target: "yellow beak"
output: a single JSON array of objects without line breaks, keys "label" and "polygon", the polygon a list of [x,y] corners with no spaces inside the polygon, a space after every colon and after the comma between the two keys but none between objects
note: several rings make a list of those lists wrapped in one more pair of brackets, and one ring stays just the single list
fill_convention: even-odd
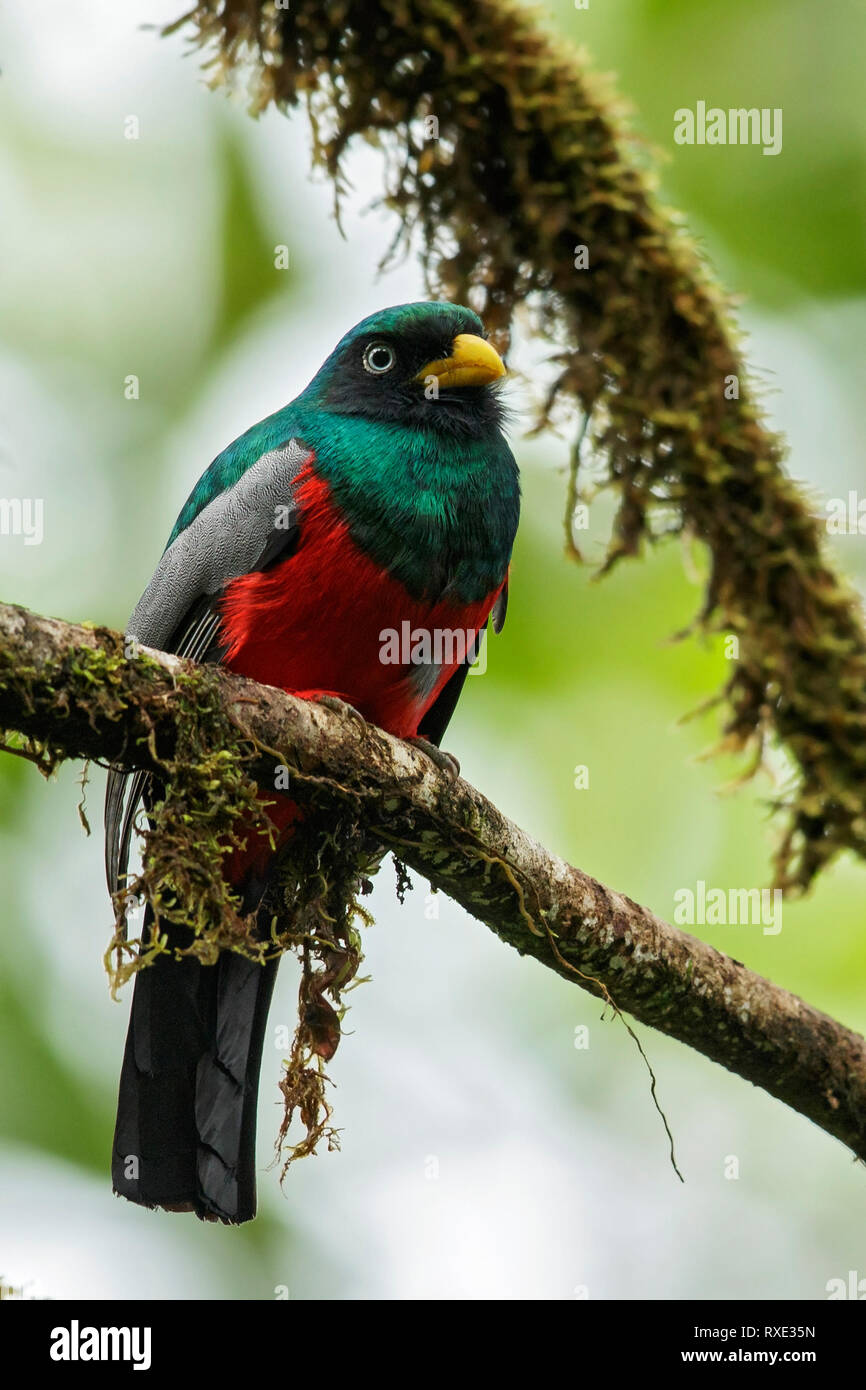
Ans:
[{"label": "yellow beak", "polygon": [[429,363],[418,373],[416,380],[423,382],[432,377],[436,378],[440,387],[478,386],[488,384],[506,375],[506,369],[499,355],[489,342],[478,336],[470,334],[460,334],[454,340],[450,357]]}]

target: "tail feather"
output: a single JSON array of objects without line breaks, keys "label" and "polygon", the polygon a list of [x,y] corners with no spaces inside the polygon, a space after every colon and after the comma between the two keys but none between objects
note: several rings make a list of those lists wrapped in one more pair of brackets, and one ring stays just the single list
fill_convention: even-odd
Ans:
[{"label": "tail feather", "polygon": [[180,961],[162,954],[136,978],[120,1086],[112,1165],[114,1191],[137,1204],[195,1211],[202,1218],[238,1223],[252,1219],[256,1209],[255,1157],[256,1111],[263,1042],[278,963],[276,958],[263,966],[232,952],[223,952],[214,966],[203,966],[190,956]]}]

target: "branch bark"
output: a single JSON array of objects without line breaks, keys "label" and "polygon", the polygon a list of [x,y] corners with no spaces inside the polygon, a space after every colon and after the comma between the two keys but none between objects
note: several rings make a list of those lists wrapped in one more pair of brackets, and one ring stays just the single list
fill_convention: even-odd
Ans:
[{"label": "branch bark", "polygon": [[178,738],[179,720],[189,718],[190,692],[200,695],[202,707],[217,701],[239,753],[255,748],[251,771],[271,787],[277,752],[291,769],[291,798],[305,805],[360,808],[365,824],[405,862],[490,928],[504,942],[661,1032],[678,1039],[790,1105],[866,1160],[866,1041],[800,999],[550,853],[462,779],[454,783],[420,752],[376,728],[364,729],[352,718],[222,671],[143,649],[137,660],[124,655],[123,637],[107,629],[77,626],[0,604],[0,725],[39,743],[48,761],[87,758],[164,772]]}]

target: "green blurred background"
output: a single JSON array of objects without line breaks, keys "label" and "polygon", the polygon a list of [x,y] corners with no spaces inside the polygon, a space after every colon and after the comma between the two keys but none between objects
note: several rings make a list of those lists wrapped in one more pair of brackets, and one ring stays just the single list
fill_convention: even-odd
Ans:
[{"label": "green blurred background", "polygon": [[[428,901],[423,883],[398,907],[389,865],[380,874],[366,956],[372,981],[358,989],[331,1075],[343,1151],[298,1164],[281,1191],[269,1158],[278,1123],[280,1050],[267,1046],[260,1106],[260,1218],[239,1232],[137,1209],[111,1197],[109,1163],[114,1097],[129,1004],[110,1002],[100,960],[111,929],[99,844],[103,774],[94,770],[86,801],[95,835],[81,832],[77,768],[45,784],[30,765],[0,758],[0,1275],[34,1295],[122,1297],[464,1298],[824,1298],[828,1279],[866,1276],[866,1177],[840,1145],[770,1098],[677,1044],[642,1029],[687,1184],[673,1175],[645,1071],[625,1030],[586,995],[506,948],[446,900]],[[153,569],[179,507],[204,466],[235,435],[294,396],[346,329],[372,309],[422,295],[414,265],[375,277],[391,223],[365,208],[379,190],[379,162],[368,150],[355,155],[342,241],[331,218],[331,189],[310,179],[304,119],[247,118],[242,103],[209,93],[183,43],[143,27],[175,18],[179,4],[11,0],[0,18],[0,496],[44,498],[44,543],[0,536],[0,593],[43,612],[122,626]],[[741,315],[771,417],[790,439],[790,465],[819,508],[864,483],[860,420],[866,327],[864,7],[841,0],[819,12],[804,0],[593,0],[587,11],[562,2],[538,17],[580,43],[634,104],[636,129],[660,152],[663,198],[682,209],[729,289],[744,297]],[[525,502],[506,631],[490,645],[487,673],[471,682],[448,739],[469,778],[556,852],[671,919],[677,888],[766,886],[776,828],[767,818],[768,778],[720,796],[735,766],[697,758],[717,735],[716,716],[677,723],[726,678],[722,645],[667,640],[691,618],[701,598],[672,543],[599,583],[562,557],[565,440],[523,440],[519,421],[512,439],[523,470]],[[803,903],[786,905],[780,935],[745,926],[694,930],[851,1026],[866,1027],[866,932],[862,929],[863,864],[840,861]],[[784,150],[770,159],[755,148],[679,147],[672,142],[674,109],[696,104],[784,108]],[[863,536],[833,538],[836,562],[862,586],[866,577]],[[297,974],[284,964],[271,1024],[292,1024]],[[602,557],[610,512],[599,500],[582,541],[590,561]],[[291,269],[273,268],[277,245],[290,247]],[[516,350],[516,366],[538,358],[535,343]],[[589,788],[574,788],[576,766],[588,767]],[[139,377],[139,399],[125,398],[128,375]],[[589,1026],[589,1048],[574,1047],[579,1026]]]}]

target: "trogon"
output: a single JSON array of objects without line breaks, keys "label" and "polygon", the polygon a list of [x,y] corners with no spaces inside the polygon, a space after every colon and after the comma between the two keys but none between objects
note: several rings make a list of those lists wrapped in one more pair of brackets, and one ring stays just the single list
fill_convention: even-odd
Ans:
[{"label": "trogon", "polygon": [[[389,308],[366,319],[346,334],[298,398],[242,434],[210,463],[181,511],[160,562],[128,624],[127,634],[141,644],[202,662],[211,662],[309,700],[340,700],[395,736],[418,741],[434,757],[489,619],[498,631],[505,616],[509,565],[519,514],[518,468],[503,434],[500,385],[506,370],[474,311],[445,302],[421,302]],[[255,1215],[255,1117],[263,1040],[276,969],[225,950],[213,966],[167,951],[137,973],[120,1084],[112,1166],[114,1191],[135,1202],[237,1224]],[[138,808],[156,794],[146,774],[110,770],[106,800],[106,871],[111,892],[123,889]],[[251,835],[247,852],[230,855],[224,872],[246,911],[257,909],[276,855],[266,837]],[[421,658],[383,641],[385,633],[430,634]],[[291,835],[292,803],[268,808],[280,834]],[[437,634],[469,633],[468,645],[435,641]]]}]

